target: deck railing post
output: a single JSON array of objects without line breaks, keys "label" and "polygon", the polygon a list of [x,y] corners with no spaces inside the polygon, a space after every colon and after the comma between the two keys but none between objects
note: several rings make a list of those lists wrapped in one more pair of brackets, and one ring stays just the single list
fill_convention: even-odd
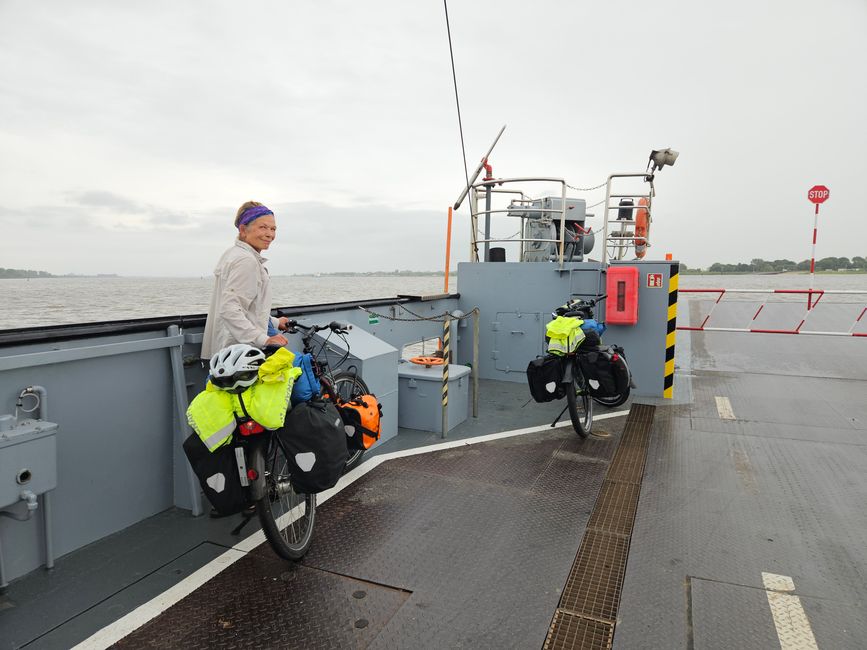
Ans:
[{"label": "deck railing post", "polygon": [[472,373],[473,401],[473,417],[478,418],[478,392],[479,362],[479,320],[480,314],[479,309],[477,306],[473,311],[473,350]]},{"label": "deck railing post", "polygon": [[449,373],[450,351],[450,331],[451,315],[446,313],[444,317],[443,326],[443,360],[444,358],[442,377],[442,415],[441,438],[446,438],[448,430],[448,389]]},{"label": "deck railing post", "polygon": [[[188,431],[186,412],[188,405],[187,400],[185,375],[183,370],[182,351],[183,341],[178,345],[169,347],[174,389],[174,400],[176,411],[177,424],[176,431],[177,445],[182,446]],[[185,463],[187,480],[191,503],[192,516],[199,516],[203,514],[203,509],[200,497],[198,483],[189,463]],[[180,328],[176,325],[172,325],[167,328],[168,337],[176,337],[180,335]]]}]

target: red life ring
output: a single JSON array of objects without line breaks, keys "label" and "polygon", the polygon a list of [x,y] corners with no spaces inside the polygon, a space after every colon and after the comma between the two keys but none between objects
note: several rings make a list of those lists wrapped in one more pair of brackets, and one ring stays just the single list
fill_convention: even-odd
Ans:
[{"label": "red life ring", "polygon": [[647,208],[648,204],[648,200],[644,198],[640,198],[638,204],[640,207],[636,210],[634,243],[636,258],[641,259],[645,257],[647,246],[647,240],[649,232],[650,218]]},{"label": "red life ring", "polygon": [[427,367],[443,365],[445,364],[444,358],[440,357],[430,356],[419,356],[408,359],[410,362]]}]

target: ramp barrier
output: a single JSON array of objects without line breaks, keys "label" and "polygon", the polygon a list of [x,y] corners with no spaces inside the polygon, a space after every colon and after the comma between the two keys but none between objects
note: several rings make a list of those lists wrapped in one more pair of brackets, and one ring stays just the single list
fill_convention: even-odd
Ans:
[{"label": "ramp barrier", "polygon": [[[851,303],[856,306],[854,319],[846,331],[812,330],[804,329],[805,324],[825,295],[842,295],[867,296],[867,291],[833,290],[810,289],[804,290],[780,289],[746,289],[730,290],[721,288],[713,289],[697,289],[679,289],[680,294],[716,294],[716,299],[699,326],[677,326],[676,330],[711,332],[709,331],[775,334],[798,334],[811,335],[867,337],[867,331],[855,331],[862,322],[867,323],[864,317],[867,312],[867,304]],[[714,327],[707,325],[717,307],[722,301],[724,297],[733,294],[757,294],[765,296],[746,327]],[[755,327],[756,320],[774,296],[793,297],[799,295],[806,296],[806,309],[797,326],[791,329],[776,329]]]}]

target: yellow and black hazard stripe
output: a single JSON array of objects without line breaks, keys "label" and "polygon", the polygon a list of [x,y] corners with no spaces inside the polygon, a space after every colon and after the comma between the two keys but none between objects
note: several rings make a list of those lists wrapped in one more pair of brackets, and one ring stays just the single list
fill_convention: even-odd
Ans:
[{"label": "yellow and black hazard stripe", "polygon": [[447,316],[443,324],[443,357],[445,361],[443,365],[442,386],[442,405],[444,409],[447,408],[448,400],[449,363],[450,357],[450,321]]},{"label": "yellow and black hazard stripe", "polygon": [[677,304],[678,286],[679,264],[672,264],[670,267],[670,274],[668,294],[667,332],[665,354],[664,385],[663,397],[669,399],[673,397],[673,387],[675,364],[675,347]]}]

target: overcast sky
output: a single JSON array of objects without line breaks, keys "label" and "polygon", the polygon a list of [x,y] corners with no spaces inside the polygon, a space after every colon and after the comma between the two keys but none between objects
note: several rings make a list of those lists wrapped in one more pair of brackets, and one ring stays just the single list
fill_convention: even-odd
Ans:
[{"label": "overcast sky", "polygon": [[[334,270],[437,269],[443,265],[447,207],[461,191],[464,175],[443,7],[437,0],[351,2],[57,1],[0,0],[0,267],[40,269],[55,273],[185,276],[207,275],[236,234],[231,223],[238,204],[255,198],[275,210],[279,237],[268,253],[272,274]],[[814,217],[806,192],[816,182],[831,188],[831,199],[821,208],[817,257],[867,255],[867,213],[863,189],[867,172],[867,4],[864,0],[732,0],[723,4],[668,0],[595,2],[528,0],[487,3],[452,1],[449,6],[468,162],[471,172],[503,124],[509,125],[491,157],[496,177],[557,176],[580,188],[600,184],[610,172],[644,170],[650,149],[670,146],[682,153],[676,164],[658,174],[650,259],[669,252],[691,266],[752,259],[809,258]],[[468,259],[469,211],[466,203],[455,215],[453,263]],[[569,193],[595,204],[604,192]],[[500,235],[517,229],[516,222],[499,223]],[[535,197],[559,189],[527,187]]]}]

